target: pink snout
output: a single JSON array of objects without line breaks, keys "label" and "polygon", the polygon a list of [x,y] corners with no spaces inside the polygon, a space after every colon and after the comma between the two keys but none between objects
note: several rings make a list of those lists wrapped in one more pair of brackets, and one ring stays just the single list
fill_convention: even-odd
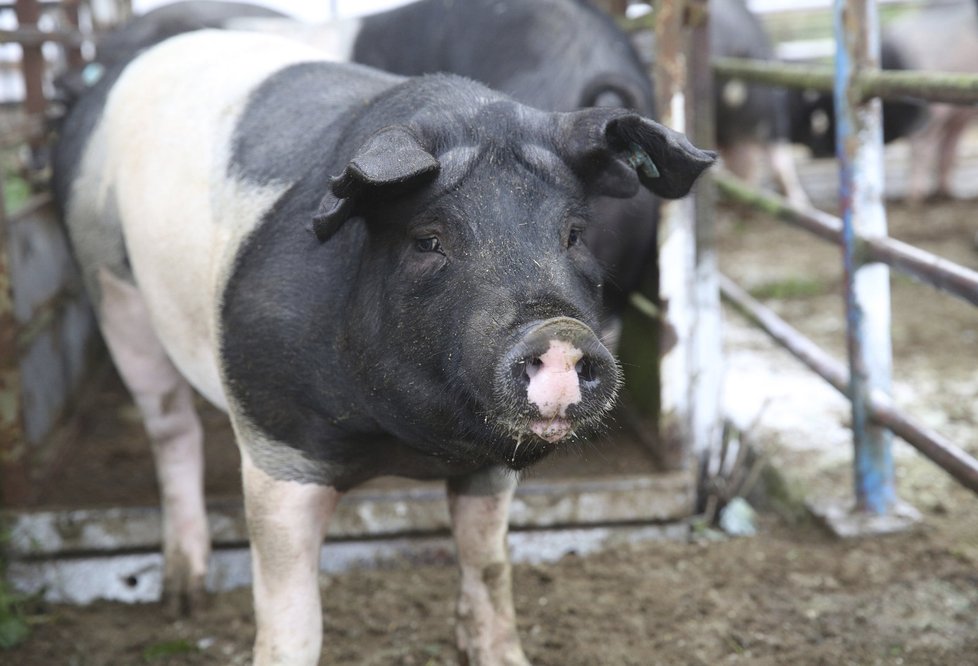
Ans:
[{"label": "pink snout", "polygon": [[567,408],[581,402],[581,384],[577,369],[584,353],[571,343],[557,339],[551,339],[549,349],[537,358],[533,359],[527,364],[526,373],[529,379],[527,387],[527,398],[530,404],[536,407],[541,418],[531,421],[530,427],[533,432],[547,441],[555,442],[570,434],[573,425],[567,417]]},{"label": "pink snout", "polygon": [[567,317],[559,317],[534,324],[507,356],[515,396],[520,402],[524,400],[531,415],[528,426],[530,431],[550,443],[558,442],[572,434],[578,421],[606,410],[613,399],[618,382],[618,371],[614,359],[589,328],[581,322]]}]

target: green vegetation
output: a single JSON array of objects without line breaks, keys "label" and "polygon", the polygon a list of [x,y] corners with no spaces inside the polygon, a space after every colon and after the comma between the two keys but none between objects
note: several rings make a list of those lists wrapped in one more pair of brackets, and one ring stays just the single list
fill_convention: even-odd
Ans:
[{"label": "green vegetation", "polygon": [[758,300],[773,299],[789,299],[806,298],[826,294],[826,285],[816,279],[797,277],[789,277],[785,279],[763,283],[754,287],[749,290],[750,295]]},{"label": "green vegetation", "polygon": [[0,168],[2,168],[3,184],[3,197],[5,209],[8,213],[16,211],[30,198],[32,191],[30,183],[23,177],[17,164],[17,158],[15,153],[9,151],[0,156]]},{"label": "green vegetation", "polygon": [[26,600],[24,596],[13,593],[9,588],[5,581],[0,581],[0,649],[10,649],[27,639],[30,633],[30,628],[22,604]]},{"label": "green vegetation", "polygon": [[30,597],[18,594],[12,591],[6,581],[6,559],[3,554],[9,534],[4,530],[0,535],[0,649],[10,649],[27,639],[30,633],[30,628],[25,606]]},{"label": "green vegetation", "polygon": [[793,487],[789,485],[789,481],[783,476],[773,464],[766,464],[762,470],[761,477],[761,485],[763,489],[766,505],[788,523],[797,525],[809,522],[811,517],[804,500],[807,493],[807,489],[797,484]]},{"label": "green vegetation", "polygon": [[198,652],[198,648],[195,644],[186,640],[180,639],[178,640],[166,641],[147,646],[143,651],[142,656],[145,661],[150,661],[171,656]]}]

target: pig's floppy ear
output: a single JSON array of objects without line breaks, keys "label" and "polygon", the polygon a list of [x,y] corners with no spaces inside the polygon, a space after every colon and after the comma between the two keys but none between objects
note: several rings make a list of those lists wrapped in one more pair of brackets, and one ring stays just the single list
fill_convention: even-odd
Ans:
[{"label": "pig's floppy ear", "polygon": [[561,115],[558,121],[558,146],[567,163],[595,194],[623,198],[635,196],[640,185],[662,197],[673,199],[685,196],[701,173],[715,161],[717,154],[694,147],[684,135],[633,112],[619,109],[595,108]]},{"label": "pig's floppy ear", "polygon": [[438,174],[440,164],[423,146],[411,130],[403,126],[391,126],[381,130],[368,139],[357,151],[341,175],[332,179],[327,193],[322,200],[312,223],[312,229],[321,243],[329,240],[352,215],[358,199],[368,195],[402,193],[406,190],[419,185]]}]

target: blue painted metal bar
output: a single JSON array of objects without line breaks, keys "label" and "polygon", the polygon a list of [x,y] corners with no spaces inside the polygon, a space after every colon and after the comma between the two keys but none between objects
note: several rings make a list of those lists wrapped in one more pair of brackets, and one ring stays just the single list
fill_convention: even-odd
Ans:
[{"label": "blue painted metal bar", "polygon": [[881,115],[879,99],[862,103],[856,77],[860,70],[878,68],[880,47],[876,3],[871,0],[834,0],[836,49],[834,98],[837,123],[836,145],[840,168],[840,201],[843,224],[843,252],[845,275],[847,338],[850,372],[849,393],[853,415],[855,492],[857,510],[886,515],[896,504],[891,432],[869,420],[869,410],[873,391],[889,394],[891,370],[889,271],[885,265],[861,265],[856,235],[887,236],[887,228],[882,196],[883,173]]}]

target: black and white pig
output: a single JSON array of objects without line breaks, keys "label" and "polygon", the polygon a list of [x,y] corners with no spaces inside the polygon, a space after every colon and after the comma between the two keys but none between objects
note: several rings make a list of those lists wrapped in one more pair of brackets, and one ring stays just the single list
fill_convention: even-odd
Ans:
[{"label": "black and white pig", "polygon": [[225,29],[233,26],[236,21],[251,19],[287,19],[286,15],[266,7],[243,2],[233,2],[214,0],[191,0],[161,6],[125,23],[124,27],[110,31],[97,39],[97,57],[81,69],[69,71],[58,77],[55,88],[61,102],[69,105],[108,70],[113,71],[144,49],[177,35],[201,29],[214,28]]},{"label": "black and white pig", "polygon": [[316,664],[322,635],[317,573],[321,546],[331,514],[344,491],[379,474],[445,479],[462,580],[457,609],[457,643],[467,664],[527,664],[516,630],[506,549],[507,511],[517,472],[575,437],[592,432],[613,404],[620,380],[616,361],[595,334],[602,315],[602,271],[589,246],[595,229],[592,196],[632,197],[644,187],[667,199],[683,196],[715,156],[691,146],[684,137],[632,112],[611,108],[553,114],[533,109],[467,79],[444,75],[407,79],[356,65],[328,63],[316,49],[269,35],[205,30],[169,39],[104,77],[79,100],[66,119],[55,154],[55,188],[107,345],[151,436],[164,503],[165,595],[185,605],[203,590],[209,547],[202,488],[201,427],[193,407],[191,386],[229,414],[239,448],[252,553],[257,630],[255,664]]},{"label": "black and white pig", "polygon": [[[881,43],[881,68],[895,70],[916,70],[967,73],[978,73],[978,4],[971,0],[952,0],[914,8],[898,18],[884,28]],[[917,204],[929,196],[951,198],[951,178],[959,144],[966,128],[978,113],[973,105],[927,104],[919,100],[883,101],[883,137],[885,142],[907,137],[911,143],[907,199]],[[810,94],[796,103],[804,112],[794,114],[802,122],[792,131],[795,137],[810,147],[815,156],[834,155],[835,133],[834,111],[831,96]]]},{"label": "black and white pig", "polygon": [[[809,90],[795,90],[788,92],[791,111],[791,141],[806,146],[816,158],[834,157],[836,153],[835,120],[834,102],[832,94]],[[883,142],[888,143],[906,137],[921,127],[927,119],[927,108],[924,103],[910,99],[895,101],[883,101],[882,108]],[[880,68],[886,70],[904,70],[910,67],[900,47],[885,35],[881,41]]]},{"label": "black and white pig", "polygon": [[[424,0],[357,19],[312,25],[266,16],[267,10],[245,4],[192,0],[155,9],[123,26],[100,42],[97,67],[108,65],[174,34],[206,27],[238,28],[277,33],[318,47],[334,60],[361,63],[406,76],[445,72],[469,77],[529,105],[549,111],[568,111],[595,106],[628,108],[654,118],[654,98],[651,82],[629,39],[608,16],[581,0]],[[658,212],[656,197],[644,191],[626,201],[602,197],[595,199],[597,233],[592,233],[592,250],[606,271],[605,299],[609,313],[618,311],[655,262]]]}]

